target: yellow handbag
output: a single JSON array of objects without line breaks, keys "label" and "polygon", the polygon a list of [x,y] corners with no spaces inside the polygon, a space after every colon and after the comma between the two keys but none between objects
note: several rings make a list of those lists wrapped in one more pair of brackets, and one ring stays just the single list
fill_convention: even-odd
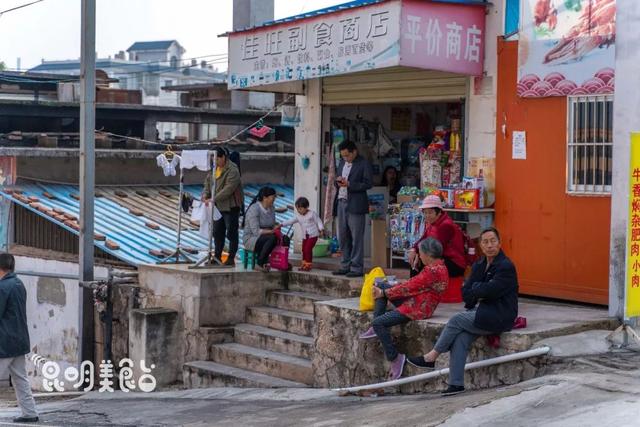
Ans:
[{"label": "yellow handbag", "polygon": [[373,294],[373,290],[375,279],[381,277],[385,277],[385,274],[382,268],[378,267],[374,267],[369,273],[365,275],[364,282],[361,292],[359,306],[360,311],[372,311],[374,308],[375,302]]}]

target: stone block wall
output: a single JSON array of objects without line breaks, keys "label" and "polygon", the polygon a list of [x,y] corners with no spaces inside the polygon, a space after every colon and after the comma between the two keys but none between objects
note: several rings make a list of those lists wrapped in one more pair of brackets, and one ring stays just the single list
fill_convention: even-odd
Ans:
[{"label": "stone block wall", "polygon": [[[312,358],[315,386],[333,388],[377,383],[387,380],[388,366],[381,345],[377,339],[367,340],[359,340],[358,335],[369,327],[373,317],[371,312],[360,312],[357,308],[357,299],[345,299],[315,303],[314,353]],[[483,388],[515,383],[533,378],[542,362],[542,358],[536,358],[466,372],[465,386],[470,389]],[[428,352],[433,346],[444,325],[425,321],[413,321],[404,326],[393,327],[392,331],[398,350],[403,353],[414,356]],[[473,345],[469,354],[469,361],[485,359],[529,349],[532,344],[528,337],[507,333],[502,336],[500,349],[493,349],[488,346],[485,338],[481,337]],[[447,378],[443,377],[434,380],[401,386],[400,391],[404,393],[427,392],[443,389]],[[426,372],[406,365],[404,376],[413,375]],[[437,367],[442,368],[448,367],[448,354],[444,354],[439,359]]]}]

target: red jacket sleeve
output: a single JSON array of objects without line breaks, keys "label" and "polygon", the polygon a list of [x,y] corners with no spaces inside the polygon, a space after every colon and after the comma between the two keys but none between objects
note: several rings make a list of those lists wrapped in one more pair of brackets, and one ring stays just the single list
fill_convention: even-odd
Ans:
[{"label": "red jacket sleeve", "polygon": [[404,283],[396,285],[385,291],[387,298],[392,300],[401,298],[414,296],[422,293],[434,286],[438,281],[438,277],[432,268],[425,267],[417,276],[415,276]]}]

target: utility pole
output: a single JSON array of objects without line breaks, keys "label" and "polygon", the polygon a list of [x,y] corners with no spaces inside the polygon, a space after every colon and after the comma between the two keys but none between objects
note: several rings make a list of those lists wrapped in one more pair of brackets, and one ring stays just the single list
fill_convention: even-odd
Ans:
[{"label": "utility pole", "polygon": [[[96,0],[81,0],[81,52],[80,85],[81,96],[80,109],[80,164],[79,168],[80,206],[79,273],[80,282],[94,281],[94,197],[95,175],[95,40]],[[79,358],[78,363],[85,361],[94,361],[94,314],[93,293],[91,289],[81,287],[79,314]]]}]

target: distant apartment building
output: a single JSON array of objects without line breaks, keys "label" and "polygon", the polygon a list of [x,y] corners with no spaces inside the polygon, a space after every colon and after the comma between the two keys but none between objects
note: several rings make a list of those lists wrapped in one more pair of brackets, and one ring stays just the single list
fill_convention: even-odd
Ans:
[{"label": "distant apartment building", "polygon": [[[179,93],[162,89],[164,87],[179,85],[206,84],[219,83],[225,81],[226,75],[219,72],[204,60],[199,63],[195,58],[186,63],[183,56],[186,51],[175,39],[174,40],[156,41],[134,42],[125,52],[121,51],[113,58],[109,57],[96,60],[96,68],[105,71],[109,77],[119,80],[116,84],[120,89],[141,90],[143,104],[161,106],[181,106]],[[80,60],[69,60],[51,61],[43,60],[43,62],[29,71],[35,72],[55,74],[80,75]],[[169,139],[181,136],[186,138],[189,134],[189,126],[184,124],[160,122],[158,126],[158,135],[160,139]]]}]

